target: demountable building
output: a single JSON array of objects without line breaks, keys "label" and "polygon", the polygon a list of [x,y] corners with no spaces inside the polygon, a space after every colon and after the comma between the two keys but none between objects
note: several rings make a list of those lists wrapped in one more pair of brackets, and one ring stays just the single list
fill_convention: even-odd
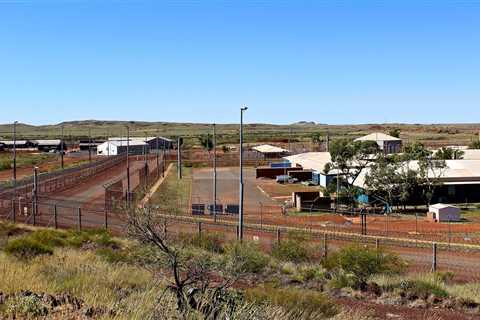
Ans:
[{"label": "demountable building", "polygon": [[97,155],[114,156],[114,155],[125,154],[127,151],[128,146],[130,156],[131,155],[141,155],[146,153],[148,154],[150,150],[148,143],[139,141],[130,141],[128,144],[127,141],[107,141],[97,146]]},{"label": "demountable building", "polygon": [[429,207],[428,218],[434,221],[439,222],[443,222],[460,221],[460,209],[452,205],[451,205],[439,203],[438,204],[430,205]]}]

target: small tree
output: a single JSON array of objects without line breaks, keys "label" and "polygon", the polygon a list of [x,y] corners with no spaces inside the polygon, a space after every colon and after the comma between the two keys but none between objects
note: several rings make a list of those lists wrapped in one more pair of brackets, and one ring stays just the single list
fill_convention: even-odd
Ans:
[{"label": "small tree", "polygon": [[393,137],[400,138],[400,134],[401,132],[399,128],[393,128],[389,130],[388,134]]},{"label": "small tree", "polygon": [[[200,256],[193,254],[183,246],[181,241],[177,241],[168,234],[166,222],[158,217],[158,213],[148,208],[127,212],[128,222],[128,234],[142,243],[153,248],[152,256],[148,258],[150,265],[154,264],[150,269],[169,284],[167,288],[176,295],[178,312],[185,313],[192,309],[196,310],[211,316],[213,311],[217,308],[215,304],[216,298],[223,295],[226,288],[230,287],[242,274],[238,268],[229,272],[223,269],[205,254]],[[208,295],[213,298],[210,306],[201,306],[195,298],[197,294],[201,295]],[[229,265],[237,266],[237,262],[233,262]],[[211,281],[215,277],[215,282]]]},{"label": "small tree", "polygon": [[464,154],[462,150],[450,148],[451,147],[442,147],[434,154],[435,159],[444,160],[453,160],[462,159]]},{"label": "small tree", "polygon": [[371,165],[369,170],[365,177],[365,185],[370,193],[374,193],[383,196],[390,206],[392,206],[395,199],[398,198],[401,189],[400,184],[401,182],[399,170],[400,164],[395,158],[382,155],[379,155],[375,163]]},{"label": "small tree", "polygon": [[201,135],[199,138],[200,143],[204,149],[206,149],[209,153],[212,149],[213,151],[213,140],[211,135],[209,134],[205,134],[207,135]]},{"label": "small tree", "polygon": [[324,171],[330,171],[334,169],[338,170],[339,176],[339,184],[342,188],[342,192],[353,201],[354,196],[358,193],[358,189],[354,184],[360,174],[376,157],[379,153],[379,148],[375,141],[353,141],[346,139],[338,139],[331,144],[330,151],[332,161],[325,166]]},{"label": "small tree", "polygon": [[402,158],[409,168],[409,161],[413,160],[417,161],[418,167],[417,185],[421,186],[422,190],[422,194],[426,204],[430,205],[432,199],[436,188],[441,184],[440,179],[443,175],[447,167],[444,159],[437,159],[432,156],[432,152],[419,142],[414,143],[406,146]]},{"label": "small tree", "polygon": [[470,149],[480,149],[480,140],[474,140],[470,143],[469,148]]}]

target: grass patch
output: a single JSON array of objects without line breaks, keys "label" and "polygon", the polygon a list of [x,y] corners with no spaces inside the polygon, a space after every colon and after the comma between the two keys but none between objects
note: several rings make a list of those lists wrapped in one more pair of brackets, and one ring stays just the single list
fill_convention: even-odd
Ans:
[{"label": "grass patch", "polygon": [[184,244],[193,246],[210,252],[219,253],[224,253],[224,235],[217,233],[208,233],[204,232],[202,235],[194,234],[196,235],[186,234],[181,234],[179,237]]},{"label": "grass patch", "polygon": [[255,273],[260,273],[266,268],[270,261],[269,257],[262,252],[258,245],[253,243],[245,242],[241,243],[239,242],[235,242],[230,244],[225,248],[226,254],[226,263],[230,264],[231,268],[240,271],[238,272]]},{"label": "grass patch", "polygon": [[310,245],[305,241],[299,238],[294,239],[287,239],[283,240],[279,243],[276,243],[273,247],[272,252],[272,256],[282,261],[288,261],[296,263],[306,262],[313,258],[313,250]]},{"label": "grass patch", "polygon": [[247,301],[251,301],[260,304],[271,304],[279,306],[289,311],[293,319],[323,319],[326,317],[331,317],[337,314],[338,310],[334,303],[325,295],[316,291],[295,289],[296,288],[276,288],[268,286],[263,286],[246,290],[246,297]]},{"label": "grass patch", "polygon": [[371,276],[378,274],[398,274],[403,272],[406,266],[397,255],[386,253],[380,250],[376,250],[357,245],[354,245],[343,248],[332,254],[326,259],[322,261],[323,266],[335,276],[333,277],[343,277],[343,274],[353,276],[354,283],[353,287],[364,287]]},{"label": "grass patch", "polygon": [[33,239],[26,237],[20,238],[9,241],[6,245],[4,249],[5,253],[20,259],[30,259],[37,256],[42,255],[49,254],[49,255],[53,254],[53,248],[50,246],[41,243]]}]

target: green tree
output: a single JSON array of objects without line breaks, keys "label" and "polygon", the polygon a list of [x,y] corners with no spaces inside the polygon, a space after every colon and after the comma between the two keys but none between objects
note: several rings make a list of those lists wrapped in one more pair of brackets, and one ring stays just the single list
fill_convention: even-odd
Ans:
[{"label": "green tree", "polygon": [[464,154],[465,153],[461,150],[455,149],[448,147],[442,147],[436,152],[434,156],[436,159],[443,160],[451,160],[462,159]]},{"label": "green tree", "polygon": [[[334,169],[338,172],[340,191],[346,196],[352,200],[358,194],[359,190],[354,184],[361,172],[376,158],[379,153],[379,148],[375,141],[353,141],[346,139],[339,139],[333,141],[330,147],[331,162],[325,166],[325,170],[330,171]],[[335,179],[335,186],[337,183]]]},{"label": "green tree", "polygon": [[480,140],[474,140],[470,143],[469,148],[472,149],[480,149]]},{"label": "green tree", "polygon": [[365,184],[367,192],[376,194],[376,195],[381,196],[387,201],[390,206],[392,206],[395,200],[399,197],[401,189],[400,185],[402,181],[400,177],[400,173],[399,168],[401,163],[394,158],[379,154],[375,163],[370,166],[368,172],[365,177]]},{"label": "green tree", "polygon": [[318,132],[313,132],[315,133],[312,133],[310,137],[313,144],[319,144],[321,143],[323,139],[323,135],[322,134]]},{"label": "green tree", "polygon": [[427,149],[424,145],[419,142],[415,142],[406,146],[402,157],[406,168],[410,169],[411,165],[410,166],[411,161],[417,161],[416,164],[417,180],[416,184],[421,187],[423,197],[427,205],[430,205],[432,198],[433,200],[434,192],[441,183],[440,179],[444,174],[445,170],[447,167],[445,160],[434,158],[431,151]]},{"label": "green tree", "polygon": [[209,153],[213,148],[213,140],[211,135],[209,134],[205,134],[207,135],[201,135],[199,138],[200,143],[204,149],[206,149]]},{"label": "green tree", "polygon": [[396,128],[393,128],[389,130],[388,134],[393,137],[400,138],[400,133],[401,133],[400,129]]}]

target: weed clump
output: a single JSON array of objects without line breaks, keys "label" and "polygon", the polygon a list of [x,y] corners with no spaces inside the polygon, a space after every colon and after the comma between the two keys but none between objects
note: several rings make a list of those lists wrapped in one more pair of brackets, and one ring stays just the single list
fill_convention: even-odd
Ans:
[{"label": "weed clump", "polygon": [[282,307],[284,310],[288,310],[292,319],[322,319],[336,315],[338,312],[337,308],[333,302],[325,295],[319,292],[303,289],[303,290],[292,288],[276,288],[269,286],[263,286],[246,290],[246,300],[260,304],[270,304]]},{"label": "weed clump", "polygon": [[216,253],[223,253],[224,251],[223,242],[223,238],[221,234],[215,233],[205,233],[200,235],[196,234],[197,235],[189,235],[185,234],[180,236],[181,241],[186,245],[190,245],[204,250]]},{"label": "weed clump", "polygon": [[332,254],[322,262],[324,267],[333,274],[333,278],[337,278],[340,283],[347,284],[351,283],[353,287],[361,289],[365,287],[369,278],[374,275],[381,274],[398,274],[404,271],[405,267],[405,263],[396,255],[384,252],[380,250],[376,250],[356,245],[342,248],[342,249]]},{"label": "weed clump", "polygon": [[15,239],[11,241],[5,246],[4,250],[7,254],[15,257],[21,259],[29,259],[40,255],[44,255],[48,254],[49,255],[53,254],[53,249],[49,246],[41,243],[31,238],[27,237],[23,237],[21,238]]},{"label": "weed clump", "polygon": [[262,253],[260,248],[256,244],[247,242],[242,243],[238,242],[234,242],[227,246],[225,250],[226,254],[227,262],[231,268],[237,270],[238,272],[253,273],[259,273],[263,271],[269,263],[269,257]]}]

